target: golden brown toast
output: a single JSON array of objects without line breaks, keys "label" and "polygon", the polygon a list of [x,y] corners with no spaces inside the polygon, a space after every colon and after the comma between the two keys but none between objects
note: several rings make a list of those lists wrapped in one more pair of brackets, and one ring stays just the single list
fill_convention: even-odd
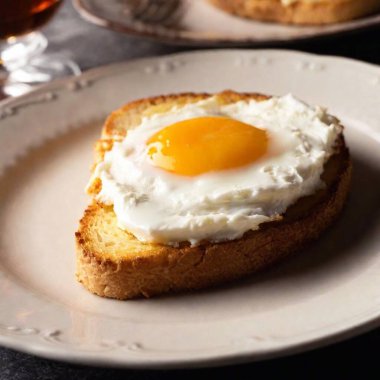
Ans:
[{"label": "golden brown toast", "polygon": [[[148,297],[157,294],[174,291],[198,289],[239,278],[262,269],[279,260],[320,235],[331,223],[340,212],[348,193],[351,175],[351,162],[342,134],[336,146],[336,152],[325,165],[322,178],[327,186],[311,196],[301,198],[287,210],[280,221],[261,224],[259,230],[247,232],[241,239],[219,243],[211,243],[207,242],[195,247],[185,242],[176,247],[158,244],[142,243],[131,234],[117,227],[117,220],[112,206],[106,206],[94,201],[86,210],[76,234],[77,250],[77,279],[90,291],[101,296],[124,299],[142,296]],[[181,105],[207,98],[209,94],[181,94],[144,99],[129,104],[112,113],[105,123],[102,133],[102,137],[96,145],[96,162],[102,159],[105,152],[112,147],[112,142],[122,139],[129,129],[137,126],[143,115],[167,111],[175,105]],[[227,91],[217,95],[218,101],[222,104],[251,99],[266,100],[267,96],[256,94],[243,94]],[[101,189],[101,180],[93,179],[89,191],[93,196]]]},{"label": "golden brown toast", "polygon": [[377,0],[318,0],[314,1],[306,0],[296,0],[286,5],[279,0],[209,0],[214,5],[228,12],[242,17],[265,21],[271,21],[285,23],[311,25],[332,24],[351,20],[362,17],[380,10],[380,2]]}]

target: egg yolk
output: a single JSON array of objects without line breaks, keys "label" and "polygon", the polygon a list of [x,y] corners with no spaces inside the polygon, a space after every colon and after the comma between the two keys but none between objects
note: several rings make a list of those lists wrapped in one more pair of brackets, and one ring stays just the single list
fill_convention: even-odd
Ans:
[{"label": "egg yolk", "polygon": [[226,117],[198,117],[175,123],[166,127],[155,134],[147,141],[148,152],[152,165],[176,174],[188,176],[194,176],[213,171],[218,171],[240,167],[254,162],[267,152],[268,138],[266,132],[251,125]]}]

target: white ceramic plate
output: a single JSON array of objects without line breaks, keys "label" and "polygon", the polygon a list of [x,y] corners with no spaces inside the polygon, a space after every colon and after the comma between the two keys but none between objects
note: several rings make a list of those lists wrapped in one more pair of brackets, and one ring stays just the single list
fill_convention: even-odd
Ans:
[{"label": "white ceramic plate", "polygon": [[[380,324],[380,238],[379,223],[380,129],[380,69],[374,66],[339,58],[320,57],[287,51],[259,51],[221,50],[196,52],[141,60],[93,70],[81,76],[54,83],[20,98],[3,102],[0,107],[0,290],[0,343],[6,346],[47,357],[75,362],[132,367],[179,367],[213,365],[264,359],[316,347],[354,335]],[[122,104],[136,98],[181,91],[218,91],[227,88],[243,91],[259,91],[271,94],[292,93],[309,102],[324,105],[343,120],[354,163],[354,177],[351,197],[341,218],[318,242],[269,272],[220,288],[195,293],[124,302],[100,298],[89,293],[75,281],[74,236],[78,221],[88,200],[83,191],[89,176],[93,145],[105,115]]]},{"label": "white ceramic plate", "polygon": [[347,22],[321,26],[300,26],[256,21],[245,19],[231,15],[213,6],[206,0],[172,0],[164,2],[167,7],[158,9],[153,6],[148,6],[149,2],[142,0],[72,0],[74,5],[80,14],[87,20],[100,26],[112,29],[123,33],[150,38],[167,43],[203,46],[224,46],[261,45],[306,40],[319,37],[339,34],[375,26],[380,23],[380,13]]}]

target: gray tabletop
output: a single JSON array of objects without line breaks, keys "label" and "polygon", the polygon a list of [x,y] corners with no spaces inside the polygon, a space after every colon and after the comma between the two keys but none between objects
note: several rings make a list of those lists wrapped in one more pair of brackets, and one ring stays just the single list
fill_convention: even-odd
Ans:
[{"label": "gray tabletop", "polygon": [[[310,379],[334,376],[339,379],[355,378],[359,377],[365,379],[378,378],[377,370],[380,348],[380,328],[359,337],[332,346],[293,356],[264,362],[210,369],[173,371],[138,371],[88,367],[56,362],[13,351],[0,347],[0,380],[85,379],[158,379],[162,378],[175,379],[181,378],[185,380],[204,375],[208,377],[228,378],[263,377],[276,378],[289,376]],[[180,51],[189,50],[189,48],[168,46],[154,42],[133,38],[93,26],[82,20],[73,9],[70,2],[66,1],[52,22],[43,30],[50,41],[49,52],[63,53],[74,59],[83,70],[109,63],[140,57],[167,54]],[[380,28],[367,31],[334,38],[288,45],[283,47],[323,54],[340,55],[380,64]]]}]

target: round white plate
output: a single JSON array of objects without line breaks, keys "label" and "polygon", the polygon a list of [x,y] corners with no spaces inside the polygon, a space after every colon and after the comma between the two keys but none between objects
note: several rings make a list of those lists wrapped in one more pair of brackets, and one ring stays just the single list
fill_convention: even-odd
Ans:
[{"label": "round white plate", "polygon": [[[20,98],[3,102],[0,108],[0,339],[2,345],[51,358],[83,363],[147,368],[200,366],[257,360],[312,348],[351,336],[380,324],[380,233],[379,229],[380,127],[380,71],[377,67],[340,58],[320,57],[287,51],[220,50],[197,52],[147,59],[92,70],[77,78],[71,78],[51,84]],[[83,190],[89,176],[93,145],[106,114],[126,102],[141,97],[183,91],[219,91],[227,88],[242,91],[258,91],[270,94],[292,93],[306,101],[326,106],[343,120],[354,163],[352,194],[341,218],[317,243],[268,272],[228,286],[199,292],[123,302],[101,298],[87,292],[75,279],[74,233],[88,199]]]},{"label": "round white plate", "polygon": [[371,27],[380,24],[380,13],[347,22],[320,26],[299,26],[249,20],[232,15],[215,7],[206,0],[177,0],[161,1],[161,9],[151,4],[158,3],[141,0],[72,0],[75,7],[83,18],[97,25],[124,33],[142,37],[146,37],[167,43],[203,46],[222,46],[263,45],[273,43],[282,43],[306,40],[320,37],[340,34]]}]

